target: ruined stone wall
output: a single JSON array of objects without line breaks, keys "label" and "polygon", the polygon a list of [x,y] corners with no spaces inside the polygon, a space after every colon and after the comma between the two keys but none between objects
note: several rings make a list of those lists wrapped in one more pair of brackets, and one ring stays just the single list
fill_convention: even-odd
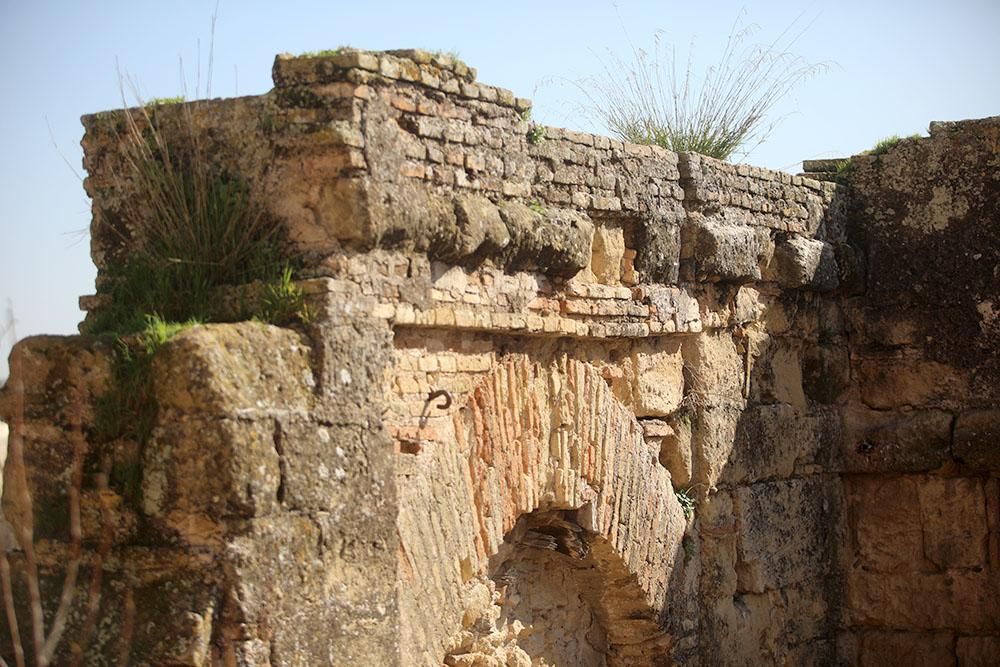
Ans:
[{"label": "ruined stone wall", "polygon": [[[86,448],[70,436],[108,382],[107,344],[91,339],[28,339],[16,349],[0,415],[12,421],[24,396],[21,424],[43,574],[57,588],[72,548],[65,519],[48,520],[66,506],[67,469],[85,451],[85,575],[101,570],[103,632],[90,632],[91,648],[111,660],[126,649],[136,663],[489,665],[854,664],[927,653],[937,665],[995,654],[997,603],[996,325],[989,295],[996,292],[996,235],[975,220],[996,220],[996,123],[961,125],[873,162],[861,160],[846,186],[533,124],[528,101],[475,81],[475,72],[456,60],[420,52],[347,52],[320,58],[277,58],[271,94],[192,105],[194,127],[220,168],[240,175],[286,228],[302,263],[302,283],[320,316],[301,332],[248,323],[197,327],[166,343],[153,365],[159,410],[151,439]],[[121,162],[118,115],[85,117],[87,189],[95,201],[94,256],[102,280],[149,223],[129,218],[124,200],[140,196],[114,175]],[[926,258],[944,240],[981,257],[962,263],[969,298],[945,289]],[[86,634],[86,587],[81,584],[68,635]],[[4,501],[8,519],[24,510],[9,468]],[[162,108],[162,129],[180,112]],[[85,406],[76,417],[57,406]]]},{"label": "ruined stone wall", "polygon": [[1000,655],[1000,497],[997,484],[1000,465],[1000,325],[995,310],[1000,294],[1000,122],[992,120],[931,124],[931,138],[905,141],[883,156],[856,156],[851,173],[851,232],[866,249],[868,278],[865,293],[844,300],[849,327],[852,385],[844,417],[844,492],[847,505],[848,542],[844,555],[846,625],[855,633],[862,664],[905,658],[929,664],[993,664]]}]

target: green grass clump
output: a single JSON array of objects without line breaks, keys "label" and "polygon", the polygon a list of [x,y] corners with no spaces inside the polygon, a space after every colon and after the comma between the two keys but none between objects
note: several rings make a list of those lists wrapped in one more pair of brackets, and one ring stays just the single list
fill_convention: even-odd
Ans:
[{"label": "green grass clump", "polygon": [[144,105],[148,108],[160,106],[177,104],[185,102],[185,96],[181,95],[168,97],[155,97],[148,100]]},{"label": "green grass clump", "polygon": [[526,137],[528,142],[533,145],[537,145],[543,142],[545,138],[545,126],[537,124],[532,124],[527,133]]},{"label": "green grass clump", "polygon": [[339,55],[351,49],[352,47],[345,45],[341,45],[334,49],[324,49],[320,50],[306,51],[299,53],[297,57],[308,58],[323,57],[327,57]]},{"label": "green grass clump", "polygon": [[922,138],[920,134],[914,134],[907,137],[902,137],[898,135],[893,135],[880,140],[870,149],[861,154],[878,156],[886,154],[901,142],[907,139],[918,139]]},{"label": "green grass clump", "polygon": [[[98,289],[105,302],[86,325],[87,333],[127,335],[143,330],[151,316],[167,322],[232,320],[233,314],[224,310],[219,298],[220,288],[256,283],[283,284],[283,289],[269,293],[270,302],[237,318],[271,320],[271,313],[279,314],[283,325],[291,322],[288,311],[302,311],[302,298],[291,279],[292,264],[287,255],[284,229],[253,195],[248,182],[213,165],[188,104],[167,115],[156,114],[146,105],[124,114],[125,128],[118,136],[124,158],[124,171],[115,174],[118,188],[127,194],[120,213],[136,231],[120,240],[129,251],[110,260]],[[279,305],[280,297],[290,301]]]}]

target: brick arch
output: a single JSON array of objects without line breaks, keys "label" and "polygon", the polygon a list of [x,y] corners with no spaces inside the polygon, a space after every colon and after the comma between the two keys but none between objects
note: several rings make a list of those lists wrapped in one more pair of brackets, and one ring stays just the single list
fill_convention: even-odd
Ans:
[{"label": "brick arch", "polygon": [[619,559],[639,587],[652,614],[659,615],[666,603],[669,580],[683,531],[684,517],[674,496],[669,474],[657,461],[657,454],[645,444],[641,427],[631,410],[619,403],[598,371],[590,364],[564,357],[546,364],[518,355],[512,355],[493,369],[470,393],[464,406],[454,414],[456,440],[468,463],[467,481],[475,532],[474,541],[479,566],[484,569],[521,517],[537,510],[579,510],[580,524]]}]

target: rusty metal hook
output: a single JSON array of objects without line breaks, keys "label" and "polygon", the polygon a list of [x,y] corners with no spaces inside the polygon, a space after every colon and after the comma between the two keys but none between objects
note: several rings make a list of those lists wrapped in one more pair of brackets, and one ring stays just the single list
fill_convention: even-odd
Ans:
[{"label": "rusty metal hook", "polygon": [[422,429],[426,424],[429,416],[428,413],[432,403],[435,399],[442,398],[445,399],[435,407],[441,410],[446,410],[450,408],[453,402],[451,394],[447,390],[439,389],[430,392],[427,397],[419,420],[419,425]]}]

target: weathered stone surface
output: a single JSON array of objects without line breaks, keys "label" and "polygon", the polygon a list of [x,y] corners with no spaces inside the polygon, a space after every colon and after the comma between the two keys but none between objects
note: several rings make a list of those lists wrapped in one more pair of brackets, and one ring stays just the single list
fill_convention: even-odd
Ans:
[{"label": "weathered stone surface", "polygon": [[957,637],[956,652],[959,667],[988,667],[995,664],[998,656],[1000,656],[1000,637]]},{"label": "weathered stone surface", "polygon": [[542,214],[522,204],[514,202],[505,202],[500,211],[509,231],[511,240],[502,260],[505,266],[515,270],[535,270],[562,277],[571,277],[586,266],[590,260],[591,240],[593,225],[586,217],[570,212],[557,212],[546,209]]},{"label": "weathered stone surface", "polygon": [[844,470],[852,472],[918,472],[936,469],[949,459],[951,452],[951,431],[953,419],[951,414],[943,411],[931,410],[892,412],[851,408],[844,411],[845,436],[842,442],[840,463]]},{"label": "weathered stone surface", "polygon": [[742,283],[761,279],[760,263],[767,251],[768,242],[766,233],[754,228],[724,224],[711,219],[704,219],[697,222],[689,233],[693,237],[695,265],[694,275],[696,279],[703,280]]},{"label": "weathered stone surface", "polygon": [[793,477],[799,472],[812,470],[828,461],[841,438],[840,421],[834,413],[804,413],[787,404],[776,404],[749,407],[740,414],[735,431],[732,450],[720,478],[728,484],[742,484]]},{"label": "weathered stone surface", "polygon": [[247,322],[233,325],[207,325],[194,327],[177,335],[159,350],[154,361],[156,400],[161,409],[210,416],[254,417],[267,415],[270,410],[305,410],[311,406],[314,379],[310,362],[311,346],[300,333],[258,323]]},{"label": "weathered stone surface", "polygon": [[952,634],[946,633],[923,634],[899,632],[869,632],[862,635],[860,646],[860,659],[858,664],[865,667],[880,667],[885,665],[900,664],[912,665],[916,667],[942,667],[956,664],[954,652],[955,639]]},{"label": "weathered stone surface", "polygon": [[923,533],[924,556],[932,563],[941,569],[960,568],[980,568],[987,564],[987,507],[982,480],[971,478],[930,478],[919,486],[921,517],[920,523]]},{"label": "weathered stone surface", "polygon": [[954,436],[954,455],[968,465],[989,470],[1000,470],[1000,410],[975,410],[961,413],[956,420]]},{"label": "weathered stone surface", "polygon": [[879,572],[907,572],[925,569],[918,480],[908,477],[886,479],[858,477],[852,479],[845,489],[855,545],[855,555],[862,567]]},{"label": "weathered stone surface", "polygon": [[851,568],[846,579],[846,607],[852,624],[920,631],[955,631],[961,634],[983,634],[996,635],[1000,630],[1000,617],[995,612],[1000,601],[1000,583],[991,572],[964,570],[942,573],[893,573],[867,572],[860,568]]},{"label": "weathered stone surface", "polygon": [[633,354],[636,377],[633,404],[636,417],[663,416],[673,413],[680,405],[684,396],[683,360],[680,342],[635,347]]},{"label": "weathered stone surface", "polygon": [[920,408],[934,407],[947,408],[958,405],[969,395],[969,378],[957,369],[937,362],[897,355],[889,357],[884,356],[860,359],[855,362],[854,373],[857,379],[863,403],[869,407],[880,410],[905,407]]},{"label": "weathered stone surface", "polygon": [[737,550],[739,560],[737,565],[739,591],[760,593],[824,577],[830,568],[828,544],[835,536],[827,528],[835,519],[839,501],[837,486],[818,477],[775,482],[766,482],[739,488],[734,495],[734,511],[739,529]]},{"label": "weathered stone surface", "polygon": [[455,207],[457,226],[457,236],[455,247],[459,257],[496,255],[504,250],[511,240],[510,236],[497,207],[486,198],[465,196],[455,200]]},{"label": "weathered stone surface", "polygon": [[823,291],[835,289],[838,283],[838,270],[833,248],[830,244],[817,239],[810,239],[797,236],[792,236],[776,244],[773,257],[763,277],[778,282],[783,288],[799,288],[806,287]]}]

